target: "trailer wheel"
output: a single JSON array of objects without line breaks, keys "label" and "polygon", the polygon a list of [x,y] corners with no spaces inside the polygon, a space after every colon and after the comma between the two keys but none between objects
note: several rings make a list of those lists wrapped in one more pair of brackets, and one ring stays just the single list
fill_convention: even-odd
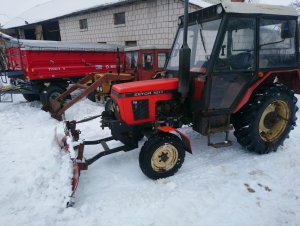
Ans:
[{"label": "trailer wheel", "polygon": [[183,164],[185,155],[185,150],[182,141],[176,136],[172,134],[168,133],[162,133],[150,137],[148,141],[147,140],[141,149],[139,157],[139,164],[142,171],[146,176],[152,179],[166,178],[175,174]]},{"label": "trailer wheel", "polygon": [[49,102],[51,99],[55,99],[57,97],[65,91],[62,87],[54,85],[50,85],[50,86],[43,89],[40,95],[40,99],[43,105],[46,106]]},{"label": "trailer wheel", "polygon": [[277,150],[278,147],[283,144],[284,140],[288,137],[289,132],[294,128],[296,119],[296,113],[298,109],[296,105],[297,99],[292,91],[285,86],[280,84],[274,84],[270,86],[259,88],[252,96],[246,105],[237,113],[232,117],[232,121],[235,128],[234,134],[240,144],[248,150],[260,154],[266,154]]},{"label": "trailer wheel", "polygon": [[40,95],[36,94],[23,94],[24,100],[25,98],[28,102],[39,101],[40,99]]}]

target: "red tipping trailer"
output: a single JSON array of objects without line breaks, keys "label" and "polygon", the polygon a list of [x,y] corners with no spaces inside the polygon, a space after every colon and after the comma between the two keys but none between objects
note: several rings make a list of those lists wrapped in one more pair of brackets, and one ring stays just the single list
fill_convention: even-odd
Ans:
[{"label": "red tipping trailer", "polygon": [[44,91],[50,89],[60,93],[71,83],[76,82],[85,75],[92,72],[104,73],[117,71],[116,60],[119,51],[120,60],[123,61],[124,57],[124,47],[122,46],[91,43],[78,43],[50,41],[16,39],[4,34],[0,33],[0,45],[1,73],[2,83],[7,76],[11,80],[12,89],[5,88],[5,90],[0,88],[0,93],[22,93],[26,99],[30,101],[40,99],[40,94]]}]

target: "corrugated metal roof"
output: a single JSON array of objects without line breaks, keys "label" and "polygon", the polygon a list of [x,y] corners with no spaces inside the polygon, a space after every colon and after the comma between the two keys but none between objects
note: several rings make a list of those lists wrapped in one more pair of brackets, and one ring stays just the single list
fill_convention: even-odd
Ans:
[{"label": "corrugated metal roof", "polygon": [[53,51],[84,51],[107,52],[117,52],[117,48],[119,48],[119,51],[123,52],[124,50],[124,46],[120,45],[107,44],[91,43],[81,42],[83,43],[77,42],[55,41],[35,40],[31,40],[17,39],[10,36],[4,34],[0,32],[0,38],[6,39],[8,46],[14,46],[16,45],[27,50],[46,51],[44,50]]}]

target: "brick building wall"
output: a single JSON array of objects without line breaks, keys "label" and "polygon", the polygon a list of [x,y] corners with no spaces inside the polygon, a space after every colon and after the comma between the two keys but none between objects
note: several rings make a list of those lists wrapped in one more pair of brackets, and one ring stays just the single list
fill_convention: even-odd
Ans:
[{"label": "brick building wall", "polygon": [[[73,41],[96,42],[125,45],[126,42],[131,41],[136,41],[138,46],[139,45],[171,46],[177,29],[178,16],[183,15],[184,9],[184,5],[183,1],[177,0],[150,0],[146,1],[142,1],[113,8],[104,9],[99,11],[70,17],[59,19],[60,32],[62,41]],[[125,12],[125,24],[114,25],[114,14]],[[79,20],[83,20],[87,18],[87,29],[80,29]],[[190,12],[200,9],[198,6],[190,5]]]}]

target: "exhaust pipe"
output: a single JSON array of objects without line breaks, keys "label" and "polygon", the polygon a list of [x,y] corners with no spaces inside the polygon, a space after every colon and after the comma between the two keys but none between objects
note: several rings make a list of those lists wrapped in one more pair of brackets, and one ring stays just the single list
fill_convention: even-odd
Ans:
[{"label": "exhaust pipe", "polygon": [[191,50],[188,45],[187,43],[188,27],[188,20],[189,22],[188,16],[188,12],[189,0],[185,0],[184,11],[184,27],[183,40],[183,44],[179,52],[179,77],[178,92],[182,94],[181,95],[182,101],[184,101],[189,91],[190,79],[190,62]]}]

